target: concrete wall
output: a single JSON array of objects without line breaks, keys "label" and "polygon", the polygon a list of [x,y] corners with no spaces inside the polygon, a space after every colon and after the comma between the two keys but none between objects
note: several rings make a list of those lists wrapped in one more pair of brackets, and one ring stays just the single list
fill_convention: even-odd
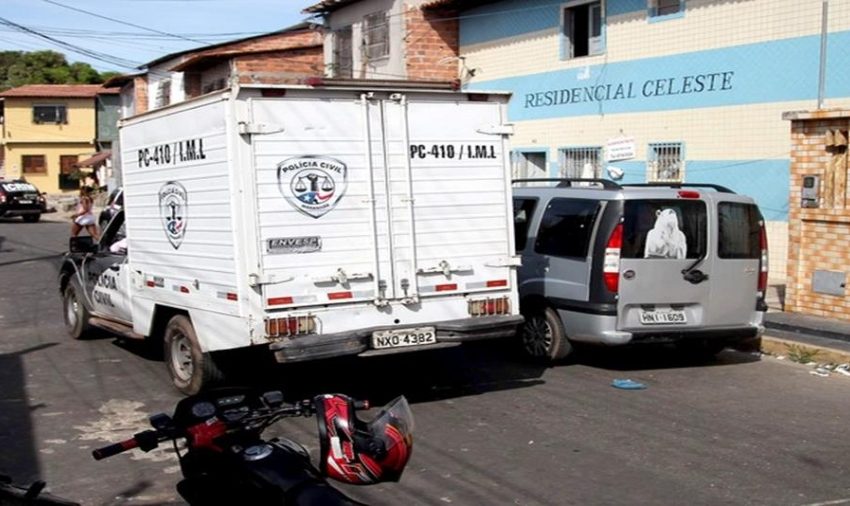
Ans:
[{"label": "concrete wall", "polygon": [[[610,165],[624,170],[624,183],[649,180],[649,143],[681,143],[684,157],[684,182],[721,184],[755,198],[768,222],[772,282],[782,283],[786,269],[790,160],[791,144],[782,112],[810,108],[816,104],[822,2],[789,0],[686,0],[684,12],[659,18],[650,17],[646,0],[604,0],[603,53],[593,56],[569,58],[561,22],[562,7],[579,3],[554,0],[502,0],[462,12],[460,27],[460,53],[474,76],[466,80],[470,89],[513,91],[508,119],[516,125],[512,145],[515,151],[545,152],[550,176],[559,176],[562,149],[584,147],[603,149],[609,141],[623,136],[635,139],[635,158],[603,164],[602,176]],[[826,95],[828,107],[850,106],[850,86],[846,62],[850,60],[850,2],[830,2]]]}]

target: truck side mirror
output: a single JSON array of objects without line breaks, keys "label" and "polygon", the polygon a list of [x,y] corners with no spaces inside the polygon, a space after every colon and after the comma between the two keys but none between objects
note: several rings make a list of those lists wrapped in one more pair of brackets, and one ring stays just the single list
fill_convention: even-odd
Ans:
[{"label": "truck side mirror", "polygon": [[77,236],[69,238],[69,251],[73,253],[93,253],[97,251],[97,246],[91,236]]}]

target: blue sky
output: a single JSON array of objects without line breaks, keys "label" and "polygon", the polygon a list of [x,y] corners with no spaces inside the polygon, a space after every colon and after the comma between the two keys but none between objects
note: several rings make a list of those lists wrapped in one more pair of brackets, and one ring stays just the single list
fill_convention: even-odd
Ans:
[{"label": "blue sky", "polygon": [[[319,0],[0,0],[0,50],[20,50],[29,51],[51,49],[64,53],[70,62],[83,60],[99,70],[131,71],[131,67],[151,61],[169,53],[281,29],[304,20],[301,10]],[[3,19],[63,42],[94,52],[97,57],[86,56],[3,23]],[[82,10],[136,25],[140,28],[100,18],[71,9]],[[162,32],[155,33],[144,28]]]}]

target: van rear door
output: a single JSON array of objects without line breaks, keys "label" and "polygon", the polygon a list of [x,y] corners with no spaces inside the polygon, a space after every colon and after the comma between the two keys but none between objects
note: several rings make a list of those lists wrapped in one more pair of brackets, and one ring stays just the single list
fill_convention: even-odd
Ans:
[{"label": "van rear door", "polygon": [[[626,199],[623,203],[623,237],[621,253],[618,307],[618,329],[636,332],[644,331],[685,329],[703,326],[711,322],[712,285],[715,280],[709,238],[709,216],[712,212],[710,202],[704,198],[677,198],[666,191],[654,198]],[[681,192],[691,196],[697,192]],[[690,270],[690,281],[686,274]]]},{"label": "van rear door", "polygon": [[618,306],[618,329],[632,332],[735,328],[756,326],[759,316],[757,309],[761,251],[760,238],[762,222],[758,208],[744,197],[724,193],[680,191],[678,200],[668,197],[626,200],[624,204],[623,237]]}]

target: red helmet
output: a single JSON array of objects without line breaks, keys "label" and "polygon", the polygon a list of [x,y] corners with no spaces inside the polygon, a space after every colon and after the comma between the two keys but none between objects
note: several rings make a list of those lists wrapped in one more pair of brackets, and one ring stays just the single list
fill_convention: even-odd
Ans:
[{"label": "red helmet", "polygon": [[318,418],[320,446],[320,470],[326,476],[346,483],[367,485],[385,481],[398,481],[411,454],[413,441],[413,417],[406,400],[402,395],[387,404],[371,422],[365,422],[356,417],[354,401],[349,397],[341,394],[318,395],[314,400]]}]

